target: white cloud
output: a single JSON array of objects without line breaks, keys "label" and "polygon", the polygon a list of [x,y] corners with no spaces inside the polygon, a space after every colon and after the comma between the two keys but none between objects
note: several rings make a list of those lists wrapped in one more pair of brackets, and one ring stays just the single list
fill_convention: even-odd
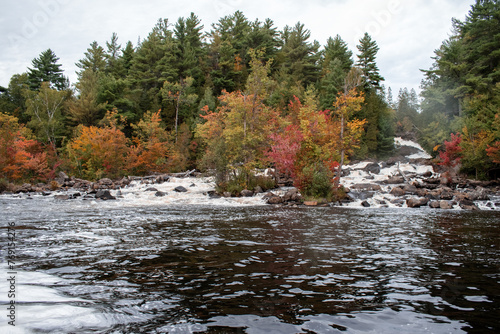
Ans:
[{"label": "white cloud", "polygon": [[189,2],[157,0],[146,1],[118,0],[106,1],[86,0],[27,0],[9,2],[3,5],[3,15],[0,24],[0,85],[6,86],[13,74],[25,72],[31,61],[47,48],[53,49],[73,83],[76,69],[75,65],[94,39],[102,46],[115,31],[122,46],[130,39],[135,45],[139,37],[145,38],[159,18],[168,18],[171,23],[193,12],[201,19],[206,31],[221,17],[240,9],[249,20],[270,18],[274,21],[277,28],[281,29],[286,25],[292,26],[300,20],[311,32],[312,38],[324,45],[328,37],[339,34],[348,44],[355,55],[357,42],[364,32],[368,31],[379,46],[378,62],[381,73],[386,79],[386,86],[391,86],[396,93],[401,87],[418,88],[422,76],[419,69],[430,67],[432,53],[451,32],[451,17],[462,18],[467,14],[472,0],[358,0],[354,1],[334,0],[287,1],[255,0],[251,2],[240,0],[226,0],[212,1],[194,0]]}]

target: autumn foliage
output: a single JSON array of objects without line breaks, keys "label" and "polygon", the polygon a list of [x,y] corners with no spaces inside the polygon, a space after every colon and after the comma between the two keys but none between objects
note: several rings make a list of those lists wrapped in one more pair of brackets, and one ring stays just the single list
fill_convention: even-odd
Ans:
[{"label": "autumn foliage", "polygon": [[128,140],[123,132],[117,126],[116,122],[112,122],[104,127],[90,126],[78,126],[77,135],[67,146],[68,155],[72,169],[78,176],[92,180],[104,177],[116,178],[125,175],[128,169],[128,161],[129,151]]},{"label": "autumn foliage", "polygon": [[0,178],[4,178],[15,181],[18,180],[34,180],[45,181],[53,176],[53,169],[49,168],[48,155],[44,150],[41,143],[34,139],[28,139],[31,135],[30,131],[23,126],[19,124],[17,118],[6,114],[0,113]]},{"label": "autumn foliage", "polygon": [[460,133],[455,134],[451,133],[451,141],[444,141],[445,150],[439,153],[440,159],[442,160],[438,164],[449,168],[453,168],[459,164],[462,157],[461,156],[462,148],[459,146],[462,141],[462,137]]}]

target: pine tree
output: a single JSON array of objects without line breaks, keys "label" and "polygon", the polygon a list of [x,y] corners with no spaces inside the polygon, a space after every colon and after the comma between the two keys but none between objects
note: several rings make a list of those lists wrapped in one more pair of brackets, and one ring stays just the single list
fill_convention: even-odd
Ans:
[{"label": "pine tree", "polygon": [[32,60],[32,64],[33,68],[28,68],[28,76],[29,88],[32,90],[38,90],[43,82],[48,82],[51,88],[54,88],[60,91],[69,88],[69,80],[63,76],[62,64],[56,64],[59,59],[51,49],[48,49],[41,53],[39,57]]},{"label": "pine tree", "polygon": [[362,69],[365,83],[365,89],[373,89],[380,90],[381,88],[380,83],[385,80],[379,73],[379,69],[376,62],[376,56],[379,50],[379,48],[377,44],[371,37],[368,33],[365,33],[364,37],[360,39],[360,43],[357,47],[359,52],[358,57],[357,65]]}]

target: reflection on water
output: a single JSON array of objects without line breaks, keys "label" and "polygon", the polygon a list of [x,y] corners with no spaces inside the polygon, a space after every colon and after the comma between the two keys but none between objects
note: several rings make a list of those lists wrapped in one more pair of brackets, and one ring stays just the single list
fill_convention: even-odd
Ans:
[{"label": "reflection on water", "polygon": [[[427,333],[494,332],[499,330],[500,260],[500,212],[446,212],[426,210],[386,209],[369,210],[328,208],[221,207],[195,206],[131,207],[78,206],[69,202],[50,203],[41,198],[28,201],[1,198],[0,203],[10,214],[1,218],[3,228],[10,221],[16,221],[18,236],[19,301],[18,324],[25,331],[59,333],[75,332],[144,333],[333,333],[337,332],[408,333]],[[5,320],[0,326],[2,333],[8,328]],[[0,302],[7,303],[6,296],[2,292]],[[7,289],[2,278],[1,291]]]}]

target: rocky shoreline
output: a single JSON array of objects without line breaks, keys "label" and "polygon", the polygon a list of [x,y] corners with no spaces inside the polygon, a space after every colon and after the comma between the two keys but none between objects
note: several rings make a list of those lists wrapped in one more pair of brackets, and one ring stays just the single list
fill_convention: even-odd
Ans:
[{"label": "rocky shoreline", "polygon": [[[265,192],[260,188],[252,190],[245,189],[237,196],[227,193],[219,194],[214,190],[206,191],[205,195],[212,199],[235,197],[251,197],[260,196],[264,202],[271,205],[292,206],[348,206],[371,207],[403,207],[414,208],[429,207],[435,209],[450,209],[479,210],[478,201],[483,203],[483,209],[500,210],[500,185],[498,181],[480,181],[457,178],[450,179],[445,173],[440,173],[439,166],[432,166],[433,172],[427,171],[421,174],[411,173],[406,174],[401,171],[400,175],[391,175],[386,178],[381,177],[375,178],[383,169],[389,166],[388,162],[368,162],[364,168],[354,168],[348,165],[344,171],[344,178],[353,173],[363,173],[362,182],[354,183],[344,187],[346,197],[340,201],[333,203],[326,203],[319,201],[305,201],[298,190],[293,187],[282,187]],[[154,192],[157,197],[167,196],[166,192],[160,191],[153,186],[168,182],[172,177],[181,178],[194,178],[201,177],[201,173],[191,171],[186,173],[154,175],[143,177],[125,177],[119,180],[112,180],[107,177],[94,182],[67,176],[63,171],[58,176],[51,184],[26,184],[10,187],[9,191],[4,191],[3,194],[39,194],[45,196],[52,196],[57,200],[85,199],[106,200],[114,200],[120,197],[122,189],[129,187],[132,182],[149,185],[144,191]],[[191,191],[185,187],[179,186],[172,190],[179,193]],[[430,162],[421,160],[408,163],[419,164]]]},{"label": "rocky shoreline", "polygon": [[[181,185],[170,184],[168,190],[175,193],[186,193],[187,197],[195,193],[209,199],[259,198],[261,204],[288,206],[340,206],[365,207],[397,207],[420,208],[424,207],[447,210],[452,209],[477,210],[481,209],[500,210],[500,180],[492,181],[480,181],[454,177],[439,165],[434,164],[418,144],[398,138],[399,148],[394,156],[384,161],[373,161],[355,162],[345,166],[341,180],[345,196],[339,201],[332,203],[320,200],[306,201],[297,189],[291,186],[290,180],[283,180],[277,189],[264,191],[260,188],[243,190],[237,195],[229,193],[216,193],[214,185],[210,186],[207,181],[203,184],[203,188],[197,188],[196,184],[188,181]],[[100,200],[113,200],[122,197],[122,192],[129,191],[131,187],[141,185],[140,191],[150,194],[154,192],[154,197],[165,197],[168,193],[163,185],[174,179],[193,180],[203,178],[203,175],[195,170],[182,173],[174,173],[139,177],[131,176],[116,180],[104,178],[94,182],[67,176],[64,172],[60,172],[57,178],[49,184],[37,184],[9,185],[3,194],[39,194],[45,196],[52,196],[57,200],[85,199]]]}]

